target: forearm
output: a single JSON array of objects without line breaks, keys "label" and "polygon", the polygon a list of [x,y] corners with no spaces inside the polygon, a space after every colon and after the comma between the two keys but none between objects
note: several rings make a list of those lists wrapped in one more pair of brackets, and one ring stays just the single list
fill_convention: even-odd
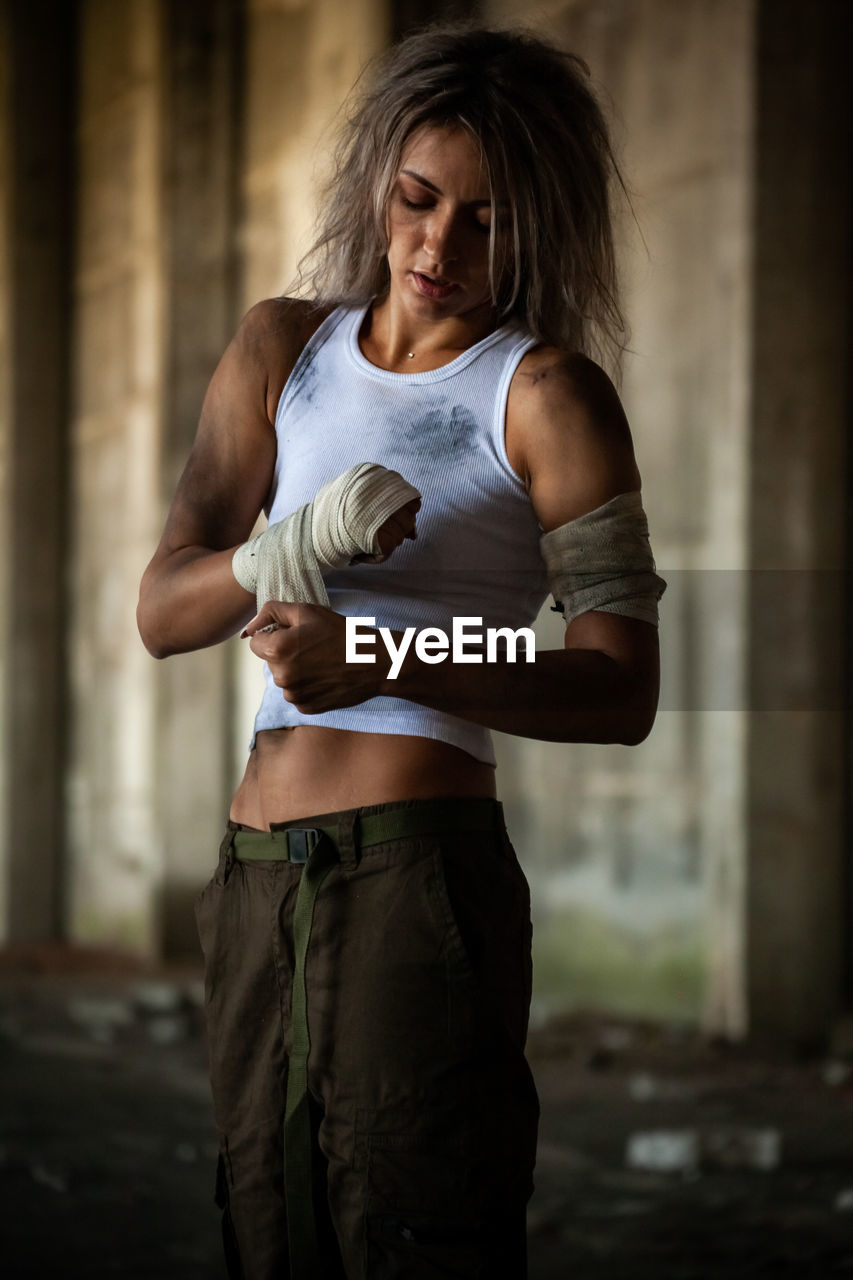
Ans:
[{"label": "forearm", "polygon": [[540,740],[635,744],[647,736],[653,722],[657,698],[656,671],[643,672],[626,667],[602,652],[584,649],[538,651],[534,662],[462,664],[446,660],[442,664],[426,665],[410,649],[396,679],[385,678],[380,690],[383,695],[400,697],[449,713],[499,731]]},{"label": "forearm", "polygon": [[140,634],[147,649],[157,658],[207,647],[230,637],[239,632],[256,611],[255,598],[236,581],[231,566],[233,550],[213,551],[200,547],[184,547],[167,555],[155,557],[142,578],[137,618]]}]

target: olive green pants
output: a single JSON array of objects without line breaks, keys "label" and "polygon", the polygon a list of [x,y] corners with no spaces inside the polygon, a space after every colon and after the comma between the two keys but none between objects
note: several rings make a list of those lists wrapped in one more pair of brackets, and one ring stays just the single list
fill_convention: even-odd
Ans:
[{"label": "olive green pants", "polygon": [[[252,836],[229,824],[215,874],[197,901],[197,919],[205,960],[206,1007],[214,1113],[221,1145],[217,1184],[229,1274],[246,1280],[434,1280],[445,1277],[521,1280],[526,1276],[525,1208],[532,1189],[539,1104],[524,1052],[531,988],[529,892],[495,801],[446,801],[379,805],[313,817]],[[423,833],[382,838],[389,824]]]}]

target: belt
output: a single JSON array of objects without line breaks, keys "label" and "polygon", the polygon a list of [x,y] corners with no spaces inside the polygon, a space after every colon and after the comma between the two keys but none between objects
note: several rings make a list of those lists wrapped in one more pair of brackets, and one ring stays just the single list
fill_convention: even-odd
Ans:
[{"label": "belt", "polygon": [[[406,837],[451,834],[458,831],[479,831],[500,830],[504,826],[501,806],[493,800],[456,799],[419,802],[417,808],[392,809],[381,813],[356,816],[353,834],[356,847],[365,847]],[[266,832],[235,831],[232,845],[234,856],[241,861],[269,860],[305,863],[323,835],[338,845],[342,824],[331,823],[308,827],[293,825]]]},{"label": "belt", "polygon": [[418,802],[416,807],[392,809],[376,814],[353,813],[347,821],[325,823],[321,817],[316,826],[289,826],[266,832],[233,832],[232,855],[240,861],[286,861],[303,865],[293,914],[294,970],[292,998],[292,1045],[287,1082],[284,1127],[284,1178],[292,1280],[322,1280],[327,1271],[324,1267],[313,1199],[315,1177],[308,1083],[308,1063],[310,1051],[305,969],[316,900],[325,878],[341,859],[340,848],[361,848],[407,837],[432,836],[475,831],[502,831],[504,826],[502,807],[490,799],[449,799]]}]

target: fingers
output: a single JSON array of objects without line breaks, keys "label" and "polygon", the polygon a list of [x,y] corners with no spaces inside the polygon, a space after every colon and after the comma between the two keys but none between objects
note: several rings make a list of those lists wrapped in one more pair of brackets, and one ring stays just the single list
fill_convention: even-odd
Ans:
[{"label": "fingers", "polygon": [[395,511],[381,527],[382,529],[399,533],[400,537],[408,536],[415,531],[416,516],[421,504],[419,499],[414,499]]},{"label": "fingers", "polygon": [[396,548],[405,540],[417,540],[416,516],[422,504],[419,497],[410,500],[391,515],[378,529],[377,536],[380,549],[377,554],[362,552],[352,557],[349,564],[373,563],[381,563],[388,559]]},{"label": "fingers", "polygon": [[302,606],[293,602],[267,601],[252,620],[248,622],[241,634],[241,638],[248,638],[260,632],[271,631],[284,627],[296,625],[299,620],[299,611]]},{"label": "fingers", "polygon": [[268,664],[275,683],[281,687],[290,683],[296,670],[294,662],[298,663],[305,647],[300,629],[295,626],[281,626],[272,623],[272,634],[269,626],[262,627],[248,637],[250,651],[262,661]]},{"label": "fingers", "polygon": [[413,499],[395,512],[379,529],[378,536],[382,556],[387,557],[406,539],[415,540],[417,536],[416,527],[416,516],[421,504],[419,499]]},{"label": "fingers", "polygon": [[416,525],[415,518],[421,507],[421,499],[419,498],[410,501],[407,505],[407,509],[411,515],[411,527],[405,536],[413,540],[417,537]]},{"label": "fingers", "polygon": [[417,498],[411,500],[395,514],[395,518],[400,519],[404,527],[409,530],[414,531],[416,516],[421,506],[421,499]]},{"label": "fingers", "polygon": [[[267,663],[273,681],[286,699],[304,713],[311,714],[337,706],[349,705],[353,699],[352,676],[346,669],[345,626],[342,616],[322,606],[310,604],[296,605],[290,602],[269,602],[250,623],[249,649],[259,658]],[[275,634],[267,634],[270,625],[275,626]]]}]

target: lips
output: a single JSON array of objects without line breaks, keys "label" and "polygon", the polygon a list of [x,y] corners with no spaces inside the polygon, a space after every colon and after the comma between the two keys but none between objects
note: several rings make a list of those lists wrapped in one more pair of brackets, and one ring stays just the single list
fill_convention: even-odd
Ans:
[{"label": "lips", "polygon": [[415,271],[412,276],[421,295],[434,299],[441,299],[450,295],[457,287],[456,283],[441,277],[436,277]]}]

